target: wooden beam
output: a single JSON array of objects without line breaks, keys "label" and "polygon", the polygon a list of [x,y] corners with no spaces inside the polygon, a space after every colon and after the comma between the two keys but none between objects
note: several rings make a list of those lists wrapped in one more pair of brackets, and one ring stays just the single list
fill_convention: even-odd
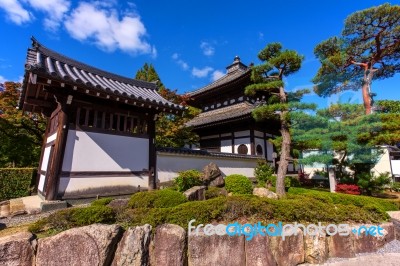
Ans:
[{"label": "wooden beam", "polygon": [[148,186],[149,190],[152,190],[157,188],[157,178],[156,157],[155,136],[155,122],[152,118],[152,116],[151,115],[149,119],[147,119],[148,129],[147,127],[149,138],[149,168],[148,166],[149,174],[149,182]]}]

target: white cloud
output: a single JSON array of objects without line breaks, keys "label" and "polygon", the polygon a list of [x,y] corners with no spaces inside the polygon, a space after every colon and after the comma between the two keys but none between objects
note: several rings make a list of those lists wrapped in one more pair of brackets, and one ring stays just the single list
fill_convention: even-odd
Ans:
[{"label": "white cloud", "polygon": [[225,75],[225,73],[219,70],[215,70],[212,74],[212,81],[215,81],[219,79]]},{"label": "white cloud", "polygon": [[208,76],[208,75],[212,70],[213,72],[213,68],[208,66],[205,67],[201,69],[194,67],[192,70],[192,75],[196,77],[201,78]]},{"label": "white cloud", "polygon": [[264,33],[260,32],[258,34],[259,40],[264,40]]},{"label": "white cloud", "polygon": [[0,75],[0,83],[5,83],[3,82],[7,81],[4,77]]},{"label": "white cloud", "polygon": [[157,53],[155,47],[152,47],[144,38],[146,35],[146,28],[138,15],[125,15],[120,19],[117,9],[111,8],[103,8],[103,6],[95,2],[93,3],[80,3],[78,7],[68,16],[65,22],[65,27],[72,37],[81,41],[93,41],[99,47],[109,51],[113,51],[117,49],[134,54],[151,54],[155,57]]},{"label": "white cloud", "polygon": [[41,11],[45,13],[46,17],[44,21],[45,28],[51,31],[54,31],[58,29],[61,21],[64,19],[65,13],[69,11],[71,5],[70,1],[60,0],[25,0],[36,10]]},{"label": "white cloud", "polygon": [[4,10],[5,11],[8,18],[9,19],[13,22],[18,25],[22,25],[22,24],[30,21],[34,18],[32,14],[25,9],[18,0],[0,0],[0,8]]},{"label": "white cloud", "polygon": [[209,56],[210,56],[214,55],[215,51],[215,48],[214,47],[209,44],[211,43],[205,42],[201,42],[200,47],[202,50],[204,55]]},{"label": "white cloud", "polygon": [[178,53],[174,53],[172,56],[172,59],[184,70],[185,70],[189,69],[189,65],[184,61],[182,59],[181,60],[179,55]]}]

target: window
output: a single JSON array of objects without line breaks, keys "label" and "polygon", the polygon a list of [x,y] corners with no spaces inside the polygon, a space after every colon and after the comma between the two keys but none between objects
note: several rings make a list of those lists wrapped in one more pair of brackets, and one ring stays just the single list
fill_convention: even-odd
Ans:
[{"label": "window", "polygon": [[246,145],[242,144],[240,145],[239,145],[238,149],[238,153],[241,154],[248,154],[248,149]]},{"label": "window", "polygon": [[263,155],[263,149],[261,145],[259,143],[256,148],[256,154],[259,155]]}]

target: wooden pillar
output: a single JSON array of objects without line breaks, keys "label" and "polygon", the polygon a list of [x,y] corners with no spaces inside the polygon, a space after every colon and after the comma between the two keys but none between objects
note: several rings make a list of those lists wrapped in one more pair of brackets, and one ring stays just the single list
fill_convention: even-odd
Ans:
[{"label": "wooden pillar", "polygon": [[155,136],[155,122],[153,118],[155,116],[149,116],[151,117],[147,120],[148,126],[147,131],[148,129],[149,141],[149,168],[148,166],[149,174],[149,179],[148,190],[152,190],[157,188],[157,176],[156,159],[157,153],[156,155]]},{"label": "wooden pillar", "polygon": [[263,135],[264,151],[264,156],[266,161],[268,161],[268,156],[267,141],[266,133],[264,130]]},{"label": "wooden pillar", "polygon": [[45,198],[47,200],[56,200],[57,196],[60,176],[63,160],[66,142],[68,131],[68,115],[66,110],[67,108],[66,104],[64,102],[58,103],[58,107],[55,112],[57,112],[58,120],[57,137],[54,145],[54,149],[51,157],[49,162],[50,164],[46,179],[46,184],[45,189],[46,193]]},{"label": "wooden pillar", "polygon": [[250,147],[251,155],[255,155],[255,143],[254,128],[250,128]]},{"label": "wooden pillar", "polygon": [[232,134],[231,138],[232,146],[232,153],[235,153],[235,138],[233,130],[231,133]]}]

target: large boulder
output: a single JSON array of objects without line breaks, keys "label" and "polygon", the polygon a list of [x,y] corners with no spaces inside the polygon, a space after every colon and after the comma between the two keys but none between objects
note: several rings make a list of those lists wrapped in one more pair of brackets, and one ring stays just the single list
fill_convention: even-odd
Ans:
[{"label": "large boulder", "polygon": [[329,253],[329,257],[350,258],[355,257],[354,239],[354,236],[355,235],[351,234],[347,236],[342,236],[338,234],[336,234],[331,236],[327,237],[328,247]]},{"label": "large boulder", "polygon": [[246,264],[248,266],[274,266],[278,264],[272,254],[270,243],[270,237],[257,235],[250,240],[245,242],[245,246]]},{"label": "large boulder", "polygon": [[[378,235],[374,236],[369,234],[363,233],[355,235],[354,236],[354,247],[355,253],[363,253],[374,252],[385,245],[387,243],[393,240],[394,240],[394,228],[392,223],[386,223],[384,224],[378,225],[383,228],[383,232],[382,230],[383,235]],[[368,228],[374,225],[366,225]]]},{"label": "large boulder", "polygon": [[188,261],[190,266],[201,266],[205,265],[214,266],[239,266],[246,265],[245,240],[244,236],[213,235],[209,236],[205,235],[200,229],[197,235],[194,231],[189,235],[188,246]]},{"label": "large boulder", "polygon": [[112,266],[126,266],[130,265],[135,266],[144,266],[149,265],[149,246],[151,235],[151,226],[147,224],[146,225],[129,228],[124,234],[121,240],[118,245],[114,258]]},{"label": "large boulder", "polygon": [[121,234],[121,227],[118,225],[109,225],[95,224],[93,225],[71,229],[51,237],[38,240],[38,250],[36,260],[36,265],[44,266],[49,265],[65,265],[74,266],[109,265],[111,261]]},{"label": "large boulder", "polygon": [[183,193],[189,201],[192,201],[205,200],[205,194],[206,186],[194,186]]},{"label": "large boulder", "polygon": [[204,183],[206,186],[210,186],[223,187],[225,183],[224,184],[224,179],[222,173],[219,168],[215,163],[211,162],[203,168],[203,174],[202,179]]},{"label": "large boulder", "polygon": [[155,234],[151,244],[150,253],[150,265],[165,266],[181,266],[186,265],[186,234],[185,230],[181,227],[177,225],[171,224],[165,224],[156,228]]},{"label": "large boulder", "polygon": [[327,240],[326,235],[325,233],[312,231],[312,235],[305,235],[304,238],[305,258],[305,262],[311,263],[314,264],[320,264],[324,262],[328,259],[328,244]]},{"label": "large boulder", "polygon": [[26,232],[22,232],[16,234],[0,238],[0,265],[5,266],[29,266],[33,265],[34,253],[34,248],[36,241],[31,233]]},{"label": "large boulder", "polygon": [[263,187],[259,188],[254,188],[253,191],[253,195],[255,195],[261,197],[265,197],[273,199],[278,199],[278,198],[277,194],[271,191],[266,188],[262,188]]},{"label": "large boulder", "polygon": [[273,255],[276,261],[279,266],[286,266],[297,265],[303,263],[305,258],[304,254],[304,250],[303,233],[301,229],[297,229],[296,233],[290,236],[286,236],[284,240],[280,237],[270,237],[270,247]]}]

